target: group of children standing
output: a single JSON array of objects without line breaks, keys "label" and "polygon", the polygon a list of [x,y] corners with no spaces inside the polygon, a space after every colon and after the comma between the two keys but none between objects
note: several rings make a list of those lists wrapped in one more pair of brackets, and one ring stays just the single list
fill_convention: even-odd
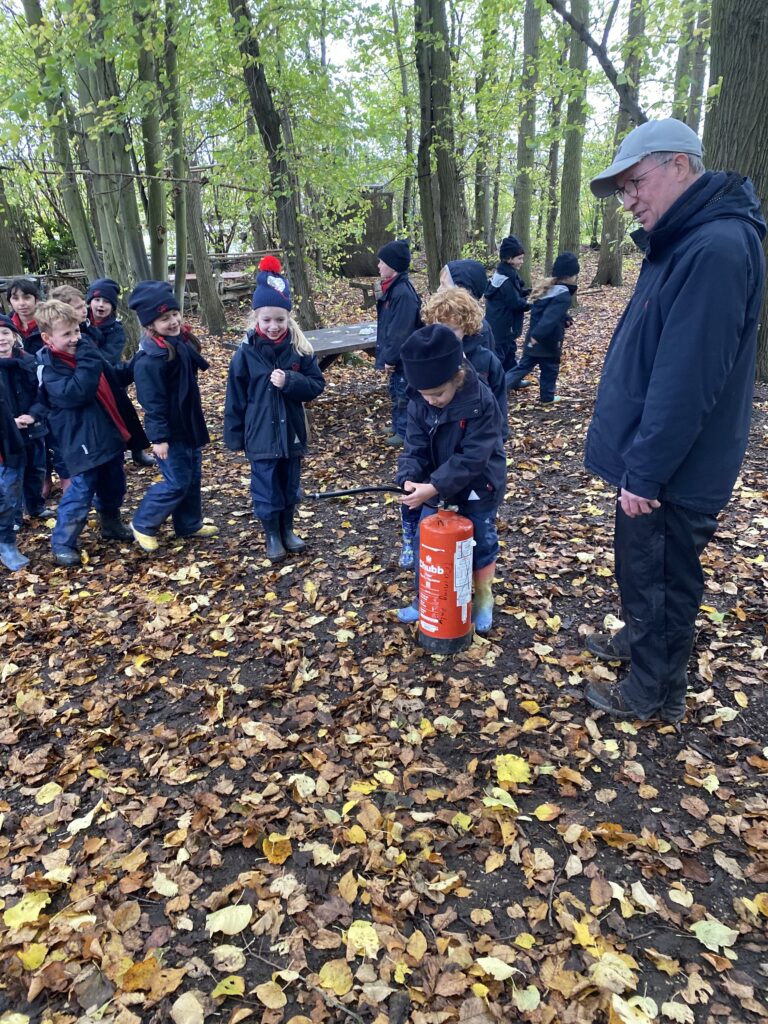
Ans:
[{"label": "group of children standing", "polygon": [[[120,285],[108,278],[93,282],[86,296],[68,287],[43,303],[33,281],[18,278],[7,288],[13,315],[0,318],[0,561],[13,571],[29,563],[15,544],[24,509],[29,517],[46,516],[46,482],[54,465],[63,485],[51,542],[56,563],[67,567],[81,563],[78,541],[94,503],[105,540],[134,541],[146,552],[158,550],[160,528],[170,517],[177,537],[213,537],[219,529],[203,522],[201,502],[201,450],[209,441],[197,376],[209,367],[168,283],[159,281],[139,282],[127,301],[144,329],[135,357],[121,362],[124,335],[116,316]],[[523,376],[539,363],[542,403],[552,402],[564,331],[579,264],[570,252],[557,257],[550,276],[530,298],[517,272],[524,252],[514,235],[502,242],[499,267],[489,283],[479,261],[458,259],[442,268],[440,289],[422,304],[408,277],[410,252],[406,241],[389,242],[378,252],[382,291],[378,303],[377,366],[387,370],[392,407],[392,445],[405,445],[396,472],[402,489],[403,567],[418,564],[418,522],[435,511],[437,500],[456,506],[475,526],[473,619],[479,633],[492,628],[492,582],[499,548],[495,519],[506,481],[507,389],[524,386]],[[248,331],[230,363],[224,413],[224,442],[228,448],[245,453],[250,463],[252,507],[264,530],[267,558],[276,562],[306,546],[293,530],[307,436],[304,405],[323,392],[324,379],[312,349],[293,317],[290,288],[277,259],[268,256],[260,262]],[[128,527],[120,520],[125,486],[124,455],[129,450],[139,464],[156,464],[162,478],[147,489]],[[531,323],[519,363],[516,352],[525,310],[531,309]],[[132,382],[144,414],[143,427],[125,390]],[[417,600],[397,612],[401,622],[417,621]],[[150,444],[154,460],[143,454]]]},{"label": "group of children standing", "polygon": [[[492,585],[499,548],[495,518],[505,490],[506,466],[503,443],[508,435],[507,391],[527,386],[524,378],[539,364],[541,403],[547,406],[556,401],[555,391],[565,330],[579,271],[578,259],[571,253],[563,253],[555,260],[551,274],[531,293],[518,274],[525,256],[519,239],[511,235],[500,243],[500,262],[489,283],[482,263],[469,259],[449,262],[441,269],[439,290],[422,304],[409,279],[410,250],[403,239],[385,244],[378,252],[381,292],[378,301],[377,366],[388,372],[392,405],[392,434],[386,442],[404,449],[398,463],[397,481],[406,493],[401,498],[402,538],[401,567],[416,566],[414,600],[396,613],[402,623],[418,621],[418,544],[420,519],[435,512],[437,500],[453,506],[474,524],[472,621],[480,634],[492,628],[493,607]],[[530,312],[530,324],[519,362],[516,348],[526,311]]]}]

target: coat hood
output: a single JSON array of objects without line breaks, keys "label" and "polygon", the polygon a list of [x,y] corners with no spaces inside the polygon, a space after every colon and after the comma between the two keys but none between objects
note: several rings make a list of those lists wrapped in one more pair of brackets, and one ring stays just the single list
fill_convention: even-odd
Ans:
[{"label": "coat hood", "polygon": [[481,299],[485,293],[488,282],[485,267],[479,261],[471,259],[465,259],[448,262],[446,265],[450,273],[453,284],[466,290],[477,300]]}]

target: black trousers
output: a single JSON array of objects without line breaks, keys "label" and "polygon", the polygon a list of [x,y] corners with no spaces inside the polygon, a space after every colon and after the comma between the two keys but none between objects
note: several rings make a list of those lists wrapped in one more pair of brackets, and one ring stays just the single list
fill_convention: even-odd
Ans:
[{"label": "black trousers", "polygon": [[705,585],[699,557],[717,529],[717,517],[663,501],[651,514],[627,517],[617,503],[614,542],[616,576],[620,592],[631,663],[630,673],[621,683],[622,696],[641,718],[649,718],[662,709],[669,715],[681,716],[685,708],[688,664],[695,636],[695,621]]}]

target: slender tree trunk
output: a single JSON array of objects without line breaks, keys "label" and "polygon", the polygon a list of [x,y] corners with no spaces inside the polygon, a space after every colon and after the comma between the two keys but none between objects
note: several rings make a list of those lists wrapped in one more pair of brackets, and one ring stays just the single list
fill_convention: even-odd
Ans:
[{"label": "slender tree trunk", "polygon": [[[768,209],[768,93],[765,86],[768,81],[768,5],[762,0],[712,0],[710,83],[721,88],[706,118],[703,143],[708,166],[713,169],[732,169],[751,177],[764,211]],[[764,297],[758,341],[757,376],[760,381],[768,381],[768,288]],[[768,257],[768,238],[762,242]]]},{"label": "slender tree trunk", "polygon": [[700,125],[704,94],[707,55],[709,47],[709,33],[711,6],[711,0],[699,0],[700,4],[696,24],[696,40],[691,62],[690,81],[690,89],[685,121],[692,129],[698,133]]},{"label": "slender tree trunk", "polygon": [[406,236],[410,235],[412,225],[413,207],[414,132],[410,98],[410,89],[404,52],[401,38],[399,18],[397,8],[397,0],[390,0],[390,11],[393,27],[393,32],[396,56],[398,63],[405,124],[405,134],[404,143],[406,166],[406,173],[404,178],[402,202],[402,223],[404,232]]},{"label": "slender tree trunk", "polygon": [[212,335],[222,335],[227,329],[225,311],[217,289],[210,260],[207,251],[202,205],[200,174],[195,171],[190,171],[190,180],[187,185],[187,220],[191,253],[198,286],[201,313],[204,323]]},{"label": "slender tree trunk", "polygon": [[175,238],[175,257],[174,290],[177,299],[183,310],[186,288],[188,246],[186,197],[187,193],[183,180],[187,175],[187,168],[184,145],[183,120],[177,53],[176,34],[179,26],[180,12],[178,0],[166,0],[165,42],[164,55],[166,82],[165,90],[167,115],[170,126],[170,137],[173,177],[178,180],[173,182],[172,198]]},{"label": "slender tree trunk", "polygon": [[525,260],[521,273],[524,278],[529,279],[531,272],[531,233],[530,226],[532,207],[532,174],[535,156],[536,112],[536,94],[538,75],[539,42],[541,31],[541,12],[536,0],[526,0],[524,16],[524,43],[523,72],[521,85],[522,109],[517,144],[517,157],[516,162],[517,174],[514,191],[514,208],[511,232],[519,237],[525,250]]},{"label": "slender tree trunk", "polygon": [[[87,274],[92,279],[103,275],[103,266],[95,246],[93,236],[88,223],[73,165],[69,144],[65,104],[66,97],[63,85],[59,85],[58,92],[54,88],[58,73],[54,57],[41,42],[36,42],[34,47],[40,75],[51,91],[44,101],[48,115],[54,123],[52,134],[53,147],[56,160],[62,173],[61,188],[62,201],[80,259]],[[38,34],[44,22],[39,0],[22,0],[27,23]]]},{"label": "slender tree trunk", "polygon": [[[586,119],[586,94],[587,46],[576,32],[571,32],[569,66],[572,77],[566,119],[566,127],[561,184],[559,252],[570,251],[578,253],[581,237],[581,214],[580,210],[583,142]],[[589,23],[589,0],[571,0],[571,12],[583,23]]]},{"label": "slender tree trunk", "polygon": [[160,178],[163,168],[163,159],[159,107],[160,92],[157,65],[153,45],[156,15],[154,5],[134,9],[134,18],[139,33],[138,72],[139,81],[143,84],[141,126],[145,170],[147,177],[147,226],[149,235],[151,274],[154,279],[165,280],[168,272],[167,245],[167,220],[164,182]]},{"label": "slender tree trunk", "polygon": [[490,155],[490,137],[487,127],[486,88],[490,80],[497,77],[494,60],[495,44],[498,34],[499,11],[497,7],[484,16],[482,27],[482,47],[480,67],[475,77],[475,118],[477,126],[477,144],[475,160],[475,201],[474,236],[489,255],[493,248],[493,237],[491,225],[492,190],[489,163]]},{"label": "slender tree trunk", "polygon": [[428,8],[426,0],[415,0],[415,47],[417,71],[419,86],[420,116],[420,132],[417,156],[417,175],[424,248],[426,256],[429,288],[434,291],[438,286],[441,266],[440,257],[440,226],[438,222],[438,208],[435,202],[432,171],[432,144],[434,133],[431,84],[432,78],[432,47],[429,40]]},{"label": "slender tree trunk", "polygon": [[17,236],[13,215],[5,193],[4,181],[0,175],[0,274],[7,277],[17,276],[23,273],[23,268],[20,255],[20,248]]},{"label": "slender tree trunk", "polygon": [[318,322],[305,261],[305,245],[303,228],[299,214],[300,206],[300,192],[297,178],[287,160],[279,116],[261,59],[260,48],[246,0],[228,0],[229,9],[236,27],[240,51],[244,59],[244,76],[254,116],[267,156],[277,213],[278,228],[288,273],[294,292],[296,310],[303,327],[312,329]]},{"label": "slender tree trunk", "polygon": [[[613,196],[603,201],[603,227],[599,262],[592,284],[620,286],[623,282],[623,265],[622,246],[624,234],[624,219],[618,203]],[[624,71],[627,81],[632,84],[635,96],[635,103],[639,104],[639,80],[642,57],[639,42],[645,31],[645,15],[644,0],[630,0],[630,5],[625,46],[626,57]],[[614,146],[614,152],[630,127],[631,121],[630,114],[624,106],[620,106],[617,118]]]},{"label": "slender tree trunk", "polygon": [[496,160],[493,180],[494,182],[490,226],[490,249],[494,248],[498,230],[499,208],[502,162],[500,155]]},{"label": "slender tree trunk", "polygon": [[552,103],[551,120],[552,139],[549,150],[548,161],[545,238],[544,259],[544,266],[547,272],[551,266],[554,258],[555,239],[558,214],[558,187],[559,165],[560,133],[563,98],[563,92],[559,91]]},{"label": "slender tree trunk", "polygon": [[690,84],[692,56],[696,23],[696,10],[694,4],[695,0],[687,0],[687,5],[683,11],[673,87],[673,96],[672,117],[685,122],[690,92]]}]

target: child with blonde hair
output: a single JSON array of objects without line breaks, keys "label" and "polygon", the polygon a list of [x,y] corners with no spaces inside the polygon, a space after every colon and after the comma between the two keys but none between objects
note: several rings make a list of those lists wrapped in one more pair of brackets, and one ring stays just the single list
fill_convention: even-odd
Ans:
[{"label": "child with blonde hair", "polygon": [[293,530],[295,510],[298,502],[302,458],[306,454],[308,437],[303,403],[311,401],[323,392],[325,382],[311,346],[290,314],[292,307],[290,289],[279,260],[273,256],[265,256],[260,263],[248,332],[230,363],[224,414],[224,443],[232,450],[245,452],[251,467],[250,489],[254,513],[261,523],[265,534],[267,557],[274,562],[284,559],[287,552],[296,553],[304,550],[306,544]]}]

